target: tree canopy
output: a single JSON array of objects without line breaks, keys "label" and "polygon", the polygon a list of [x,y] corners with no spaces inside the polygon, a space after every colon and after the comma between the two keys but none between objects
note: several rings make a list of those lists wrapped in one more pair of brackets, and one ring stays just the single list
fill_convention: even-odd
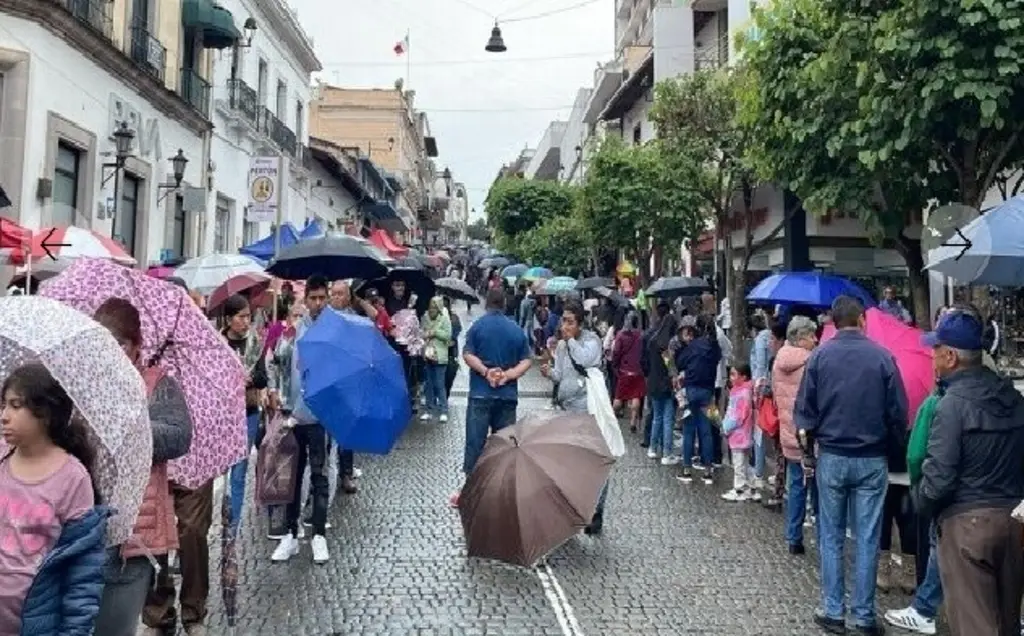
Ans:
[{"label": "tree canopy", "polygon": [[552,181],[531,180],[515,177],[501,178],[491,186],[485,201],[488,224],[496,232],[498,240],[513,238],[536,227],[548,219],[569,213],[574,205],[574,193],[568,186]]},{"label": "tree canopy", "polygon": [[592,245],[585,222],[575,209],[572,213],[557,215],[546,220],[539,225],[517,236],[514,252],[527,263],[548,267],[561,274],[574,276],[581,272],[590,271],[591,249]]},{"label": "tree canopy", "polygon": [[489,239],[491,235],[491,232],[487,225],[486,221],[482,218],[478,218],[467,226],[467,237],[472,240],[485,241]]}]

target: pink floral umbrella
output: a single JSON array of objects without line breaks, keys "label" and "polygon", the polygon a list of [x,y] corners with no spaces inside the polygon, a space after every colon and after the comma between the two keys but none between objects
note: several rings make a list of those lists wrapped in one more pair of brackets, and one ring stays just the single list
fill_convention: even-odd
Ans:
[{"label": "pink floral umbrella", "polygon": [[187,488],[198,488],[245,457],[247,449],[244,394],[245,372],[238,357],[183,290],[177,286],[105,259],[80,259],[59,275],[42,284],[39,295],[61,301],[90,316],[109,297],[124,298],[140,311],[143,333],[143,357],[147,364],[157,363],[181,384],[192,418],[194,428],[191,448],[188,454],[170,464],[170,479]]},{"label": "pink floral umbrella", "polygon": [[[893,354],[901,375],[908,400],[908,427],[912,427],[918,408],[935,387],[935,375],[932,358],[932,351],[921,344],[922,330],[908,326],[896,318],[876,308],[869,308],[866,313],[866,336]],[[823,343],[833,337],[836,331],[833,325],[829,324],[824,328],[821,339]]]}]

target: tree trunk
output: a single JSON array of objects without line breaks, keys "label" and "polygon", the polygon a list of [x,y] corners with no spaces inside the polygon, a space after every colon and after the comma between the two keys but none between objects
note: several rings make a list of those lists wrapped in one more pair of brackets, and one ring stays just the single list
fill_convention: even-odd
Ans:
[{"label": "tree trunk", "polygon": [[931,328],[930,288],[928,273],[923,270],[925,264],[921,248],[921,241],[908,238],[900,234],[895,241],[895,248],[904,260],[907,267],[913,313],[920,328],[927,330]]}]

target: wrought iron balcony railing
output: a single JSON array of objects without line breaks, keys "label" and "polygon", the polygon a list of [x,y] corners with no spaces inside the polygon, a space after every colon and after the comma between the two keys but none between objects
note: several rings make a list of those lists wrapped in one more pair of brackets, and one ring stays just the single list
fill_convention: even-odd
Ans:
[{"label": "wrought iron balcony railing", "polygon": [[291,130],[282,122],[268,109],[264,109],[264,121],[263,130],[272,141],[285,152],[292,156],[296,154],[297,141],[295,133]]},{"label": "wrought iron balcony railing", "polygon": [[229,80],[229,99],[230,107],[240,113],[254,126],[258,126],[260,110],[258,106],[258,92],[240,79]]},{"label": "wrought iron balcony railing", "polygon": [[141,25],[132,26],[129,53],[133,61],[139,66],[163,82],[165,78],[166,49],[157,38],[152,35],[145,26]]},{"label": "wrought iron balcony railing", "polygon": [[66,10],[72,14],[77,20],[92,30],[98,33],[108,40],[112,40],[113,28],[113,20],[110,9],[113,5],[106,0],[59,0]]},{"label": "wrought iron balcony railing", "polygon": [[207,118],[210,116],[210,107],[211,87],[210,83],[203,78],[193,69],[183,68],[181,71],[181,79],[179,87],[179,94],[197,111]]}]

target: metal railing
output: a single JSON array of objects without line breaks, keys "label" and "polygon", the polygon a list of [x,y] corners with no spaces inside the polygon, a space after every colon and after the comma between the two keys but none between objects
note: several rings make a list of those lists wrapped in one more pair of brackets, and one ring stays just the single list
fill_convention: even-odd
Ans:
[{"label": "metal railing", "polygon": [[257,91],[248,85],[242,79],[236,79],[228,81],[230,107],[239,112],[254,126],[259,126],[259,117],[258,96]]},{"label": "metal railing", "polygon": [[210,83],[203,78],[193,69],[183,68],[181,71],[181,79],[179,87],[179,94],[197,111],[207,118],[210,116],[210,107],[211,87]]},{"label": "metal railing", "polygon": [[144,25],[134,25],[131,30],[131,37],[129,51],[131,59],[139,66],[163,82],[165,78],[166,49],[157,38],[152,35]]},{"label": "metal railing", "polygon": [[263,128],[265,132],[274,143],[291,156],[296,156],[297,140],[295,133],[290,129],[268,109],[264,109],[264,120],[265,124]]},{"label": "metal railing", "polygon": [[109,9],[113,5],[106,0],[59,0],[65,9],[75,17],[78,21],[107,39],[112,41],[113,27],[113,20]]}]

